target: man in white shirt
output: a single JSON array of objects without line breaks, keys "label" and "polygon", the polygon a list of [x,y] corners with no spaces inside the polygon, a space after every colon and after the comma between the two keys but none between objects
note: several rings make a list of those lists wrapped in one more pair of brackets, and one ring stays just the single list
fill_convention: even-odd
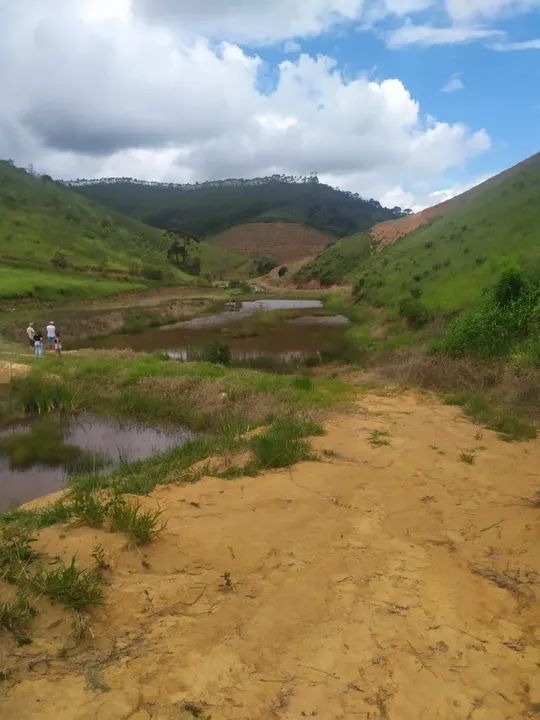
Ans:
[{"label": "man in white shirt", "polygon": [[34,345],[34,339],[36,332],[33,326],[33,323],[29,323],[29,325],[26,330],[30,345],[32,348]]},{"label": "man in white shirt", "polygon": [[52,350],[54,345],[54,341],[56,337],[56,328],[53,321],[50,321],[46,328],[47,342],[48,348]]}]

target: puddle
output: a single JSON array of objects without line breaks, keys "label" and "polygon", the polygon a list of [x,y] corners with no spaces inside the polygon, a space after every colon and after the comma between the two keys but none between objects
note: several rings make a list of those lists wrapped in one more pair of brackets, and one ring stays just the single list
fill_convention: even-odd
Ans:
[{"label": "puddle", "polygon": [[[190,431],[183,429],[172,431],[157,428],[118,422],[101,418],[85,413],[71,418],[63,427],[63,437],[66,444],[74,446],[96,457],[96,465],[100,465],[98,460],[104,458],[108,459],[107,470],[123,461],[135,461],[182,444],[194,436]],[[36,464],[24,469],[11,469],[9,460],[6,456],[0,455],[0,511],[64,488],[68,478],[66,470],[62,467],[51,467],[41,464]],[[2,431],[1,437],[23,432],[30,434],[31,424],[20,424]]]},{"label": "puddle", "polygon": [[[343,315],[321,315],[322,302],[318,300],[263,299],[241,303],[237,310],[229,310],[216,314],[157,328],[147,329],[137,333],[111,335],[104,338],[88,340],[86,346],[114,349],[129,349],[149,352],[156,351],[167,352],[173,359],[185,360],[198,357],[196,350],[206,346],[215,341],[226,343],[230,348],[233,361],[238,364],[248,364],[253,361],[266,358],[288,366],[326,350],[342,340],[344,331],[349,322]],[[301,310],[302,315],[293,319],[288,318],[286,314],[272,322],[265,322],[262,314],[260,324],[256,314],[276,310]],[[245,324],[238,328],[247,319],[249,326],[244,333]]]}]

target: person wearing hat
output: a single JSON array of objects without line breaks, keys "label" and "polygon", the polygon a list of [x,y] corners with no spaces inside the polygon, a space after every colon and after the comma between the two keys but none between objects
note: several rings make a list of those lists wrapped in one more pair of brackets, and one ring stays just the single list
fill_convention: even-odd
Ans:
[{"label": "person wearing hat", "polygon": [[46,327],[47,346],[51,350],[53,349],[56,336],[56,328],[54,322],[51,320],[49,324]]},{"label": "person wearing hat", "polygon": [[34,347],[34,341],[36,333],[32,322],[30,322],[26,330],[29,342],[31,347]]}]

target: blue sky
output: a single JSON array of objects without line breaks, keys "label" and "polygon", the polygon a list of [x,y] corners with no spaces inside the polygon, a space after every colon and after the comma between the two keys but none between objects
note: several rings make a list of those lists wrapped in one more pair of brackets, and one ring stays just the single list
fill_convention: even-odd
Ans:
[{"label": "blue sky", "polygon": [[27,0],[23,3],[0,3],[0,76],[4,101],[0,109],[0,155],[60,178],[122,176],[184,182],[235,176],[249,177],[276,172],[304,174],[316,169],[324,181],[394,205],[422,207],[448,197],[540,150],[540,0],[272,0],[63,0]]}]

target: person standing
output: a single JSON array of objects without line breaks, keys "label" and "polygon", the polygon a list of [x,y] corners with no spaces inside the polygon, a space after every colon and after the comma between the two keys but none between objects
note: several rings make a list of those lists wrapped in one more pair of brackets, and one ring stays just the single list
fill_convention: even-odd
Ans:
[{"label": "person standing", "polygon": [[62,345],[61,340],[59,335],[57,335],[54,341],[54,349],[57,355],[61,355],[62,347]]},{"label": "person standing", "polygon": [[34,340],[34,352],[36,358],[43,358],[43,337],[40,331],[35,333]]},{"label": "person standing", "polygon": [[50,320],[50,323],[46,327],[47,344],[49,349],[52,350],[54,346],[54,342],[56,337],[56,328],[54,322]]},{"label": "person standing", "polygon": [[29,342],[31,347],[34,347],[34,341],[36,333],[32,322],[30,322],[26,330]]}]

